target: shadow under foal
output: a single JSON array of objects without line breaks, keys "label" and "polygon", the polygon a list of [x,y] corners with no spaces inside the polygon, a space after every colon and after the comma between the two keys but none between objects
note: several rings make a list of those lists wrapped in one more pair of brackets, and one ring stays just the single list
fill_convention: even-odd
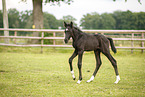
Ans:
[{"label": "shadow under foal", "polygon": [[72,22],[69,24],[68,25],[65,21],[64,23],[65,31],[65,40],[64,38],[65,43],[68,43],[68,40],[72,37],[73,40],[72,45],[75,49],[74,53],[72,55],[69,59],[70,68],[73,79],[75,80],[75,78],[72,64],[72,60],[78,55],[78,62],[79,76],[79,80],[77,82],[79,85],[82,79],[82,74],[81,70],[82,64],[82,58],[84,51],[94,51],[95,56],[96,60],[96,68],[91,78],[87,81],[88,83],[94,80],[94,78],[102,63],[101,60],[100,55],[101,51],[109,60],[112,64],[112,65],[114,68],[116,75],[116,79],[115,83],[117,84],[118,83],[120,79],[117,67],[117,63],[115,59],[114,59],[110,53],[109,48],[109,43],[110,41],[111,48],[114,53],[116,53],[116,49],[113,43],[113,42],[112,38],[106,37],[100,34],[88,34],[83,32],[79,29],[78,28],[73,26],[73,22]]}]

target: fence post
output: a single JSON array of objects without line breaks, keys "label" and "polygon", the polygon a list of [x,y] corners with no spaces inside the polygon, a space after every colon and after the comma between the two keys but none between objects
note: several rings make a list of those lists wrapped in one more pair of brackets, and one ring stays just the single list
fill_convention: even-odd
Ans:
[{"label": "fence post", "polygon": [[[131,47],[134,47],[134,41],[133,43],[134,33],[132,33],[132,38],[131,43]],[[131,53],[133,53],[133,49],[131,49]]]},{"label": "fence post", "polygon": [[[14,34],[14,36],[17,36],[17,31],[15,31]],[[14,41],[16,45],[16,38],[14,38]]]},{"label": "fence post", "polygon": [[[54,38],[53,41],[53,45],[57,44],[56,43]],[[56,35],[54,31],[53,33],[53,37],[57,36]]]},{"label": "fence post", "polygon": [[[53,45],[57,44],[56,43],[55,39],[53,39]],[[55,31],[54,33],[53,31],[53,37],[57,36],[56,35]],[[54,49],[56,48],[54,47],[53,47]]]},{"label": "fence post", "polygon": [[44,32],[41,32],[41,53],[43,53],[43,49],[44,39]]},{"label": "fence post", "polygon": [[[144,47],[144,41],[141,42],[141,47]],[[144,33],[142,33],[142,39],[144,39]],[[143,50],[142,48],[141,53],[144,53],[144,49]]]}]

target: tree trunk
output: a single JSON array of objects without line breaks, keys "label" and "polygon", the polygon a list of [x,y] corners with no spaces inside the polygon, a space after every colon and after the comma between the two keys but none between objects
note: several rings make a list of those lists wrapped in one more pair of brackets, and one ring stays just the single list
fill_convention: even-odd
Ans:
[{"label": "tree trunk", "polygon": [[[32,0],[33,2],[33,25],[35,25],[35,29],[42,29],[43,27],[43,18],[42,5],[42,1],[44,0]],[[39,33],[37,32],[33,32],[33,36],[38,37],[39,35]],[[38,43],[38,40],[33,40],[32,43]]]},{"label": "tree trunk", "polygon": [[[8,21],[8,17],[6,7],[6,1],[4,0],[2,0],[3,10],[3,25],[5,29],[8,29],[9,28]],[[4,31],[4,36],[9,36],[9,31]],[[9,43],[9,39],[7,38],[5,38],[5,43]]]}]

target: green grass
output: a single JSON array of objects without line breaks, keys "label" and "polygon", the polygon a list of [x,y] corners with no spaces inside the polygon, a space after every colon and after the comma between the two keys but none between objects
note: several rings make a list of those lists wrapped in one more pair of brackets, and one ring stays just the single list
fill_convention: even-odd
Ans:
[{"label": "green grass", "polygon": [[[87,84],[86,82],[91,76],[95,68],[95,59],[93,53],[85,53],[83,57],[83,65],[82,69],[83,77],[81,84],[76,84],[78,79],[78,71],[76,63],[77,63],[77,58],[74,59],[73,63],[75,75],[77,79],[73,81],[69,70],[68,59],[72,53],[72,49],[55,49],[57,50],[49,49],[44,49],[44,54],[37,53],[38,49],[40,53],[40,48],[22,48],[4,47],[0,47],[0,97],[25,97],[29,96],[34,97],[52,97],[50,96],[57,97],[83,97],[112,96],[118,96],[123,97],[121,96],[132,97],[141,97],[145,96],[145,53],[141,54],[138,52],[133,53],[135,54],[130,54],[130,52],[126,52],[118,51],[118,53],[113,55],[115,59],[116,59],[118,63],[118,67],[121,79],[121,80],[118,84],[114,84],[115,80],[115,72],[107,58],[101,53],[102,59],[102,65],[98,73],[93,82]],[[86,72],[89,70],[91,72]]]}]

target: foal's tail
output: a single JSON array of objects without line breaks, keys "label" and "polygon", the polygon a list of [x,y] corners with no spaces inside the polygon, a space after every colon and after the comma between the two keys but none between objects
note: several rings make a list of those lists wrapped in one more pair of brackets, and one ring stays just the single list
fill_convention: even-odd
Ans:
[{"label": "foal's tail", "polygon": [[117,51],[114,45],[113,40],[112,38],[107,37],[107,38],[110,42],[111,48],[114,53],[118,52]]}]

